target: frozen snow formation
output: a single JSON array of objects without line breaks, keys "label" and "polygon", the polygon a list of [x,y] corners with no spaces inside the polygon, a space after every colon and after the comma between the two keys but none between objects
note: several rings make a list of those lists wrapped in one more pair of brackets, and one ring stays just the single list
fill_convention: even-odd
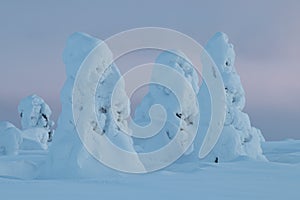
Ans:
[{"label": "frozen snow formation", "polygon": [[[226,94],[227,113],[224,128],[220,137],[215,147],[205,159],[211,161],[230,161],[236,159],[240,156],[250,157],[251,159],[266,160],[262,153],[261,144],[264,140],[264,139],[259,129],[252,127],[250,121],[249,116],[242,111],[245,105],[245,93],[242,86],[239,75],[238,75],[234,66],[235,56],[233,45],[228,42],[228,38],[226,34],[218,32],[209,40],[205,48],[217,66],[222,76]],[[199,101],[207,101],[208,94],[206,88],[202,87],[199,93]],[[207,112],[207,108],[203,107],[203,112]],[[200,124],[200,132],[203,131]],[[209,114],[205,113],[207,118]],[[208,102],[205,103],[206,104],[210,106]]]},{"label": "frozen snow formation", "polygon": [[0,155],[16,155],[19,153],[19,149],[22,142],[22,135],[21,131],[12,124],[10,122],[2,121],[0,123]]},{"label": "frozen snow formation", "polygon": [[[99,175],[110,174],[111,170],[103,165],[93,157],[89,153],[81,142],[77,132],[73,118],[72,103],[72,93],[76,76],[83,61],[88,55],[98,44],[102,43],[102,41],[83,33],[73,33],[68,39],[63,55],[63,60],[66,66],[67,79],[61,92],[62,113],[59,118],[55,135],[50,153],[51,171],[56,176],[95,176]],[[103,135],[109,138],[111,142],[115,144],[119,147],[129,151],[133,151],[133,143],[131,138],[122,132],[127,126],[125,119],[130,113],[129,99],[122,92],[122,84],[116,103],[111,106],[110,101],[113,89],[117,81],[120,77],[120,73],[116,66],[112,64],[104,72],[99,81],[96,92],[96,114],[98,118],[98,122],[94,122],[94,128],[95,134]],[[101,53],[94,58],[98,62],[97,71],[103,71],[105,66],[103,63],[113,56],[110,51]],[[95,80],[91,81],[98,81],[98,77],[94,75]],[[113,121],[113,117],[118,118]]]},{"label": "frozen snow formation", "polygon": [[31,95],[21,100],[18,106],[18,111],[21,118],[21,125],[23,130],[22,135],[24,139],[22,146],[23,149],[28,149],[37,148],[48,149],[48,142],[51,142],[54,131],[53,129],[54,123],[50,118],[52,113],[50,108],[45,102],[42,98],[36,95]]},{"label": "frozen snow formation", "polygon": [[[150,84],[148,92],[136,109],[134,119],[137,124],[145,126],[151,122],[149,115],[150,109],[153,106],[157,104],[162,106],[166,112],[166,121],[161,130],[155,135],[149,138],[138,138],[134,139],[135,143],[135,147],[138,152],[149,152],[160,149],[166,145],[172,140],[173,140],[176,134],[190,134],[188,130],[189,126],[192,126],[198,123],[197,119],[198,113],[198,106],[196,96],[193,99],[187,92],[187,87],[191,87],[195,95],[197,94],[199,89],[198,84],[198,76],[194,68],[189,62],[184,54],[181,52],[171,50],[169,51],[165,51],[160,54],[156,60],[157,65],[154,65],[151,78],[151,82],[159,82],[159,80],[166,79],[173,83],[168,87],[158,84]],[[167,74],[161,70],[161,65],[171,68],[167,72]],[[193,143],[185,153],[186,154],[193,152]],[[180,99],[174,94],[175,88],[183,98]],[[176,74],[171,73],[174,69],[182,79],[181,81]],[[188,83],[185,86],[184,82]],[[155,118],[159,116],[154,116]]]}]

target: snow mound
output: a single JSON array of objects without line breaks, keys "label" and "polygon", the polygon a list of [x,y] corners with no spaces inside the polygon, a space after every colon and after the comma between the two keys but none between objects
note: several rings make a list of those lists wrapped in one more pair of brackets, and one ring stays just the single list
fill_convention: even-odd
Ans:
[{"label": "snow mound", "polygon": [[15,127],[13,124],[7,121],[0,121],[0,131],[3,131],[9,128]]},{"label": "snow mound", "polygon": [[21,144],[23,140],[21,131],[12,124],[8,122],[4,121],[5,122],[0,122],[0,155],[16,155],[19,153],[19,149]]},{"label": "snow mound", "polygon": [[[245,105],[245,94],[239,75],[238,75],[234,66],[235,56],[233,45],[228,42],[228,38],[226,34],[219,32],[214,35],[208,42],[205,48],[217,66],[222,76],[225,88],[227,109],[225,125],[221,135],[215,147],[204,160],[215,161],[230,161],[235,159],[240,156],[246,156],[253,159],[260,160],[266,160],[262,153],[261,144],[264,140],[264,139],[259,129],[252,127],[250,121],[249,116],[242,111]],[[209,95],[205,89],[200,89],[199,96],[199,100],[206,100]],[[209,115],[205,115],[206,118]]]},{"label": "snow mound", "polygon": [[41,128],[28,128],[30,129],[23,130],[22,133],[23,141],[20,148],[23,150],[37,150],[41,149],[42,150],[46,150],[48,149],[48,145],[49,133],[47,129]]}]

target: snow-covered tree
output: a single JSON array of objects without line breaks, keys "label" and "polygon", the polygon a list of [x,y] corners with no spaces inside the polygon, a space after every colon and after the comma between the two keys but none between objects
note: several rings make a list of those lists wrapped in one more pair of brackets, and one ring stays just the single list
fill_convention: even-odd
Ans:
[{"label": "snow-covered tree", "polygon": [[[83,33],[73,33],[68,39],[63,55],[63,60],[66,66],[67,79],[61,92],[62,113],[60,115],[55,135],[51,149],[51,160],[53,169],[58,176],[95,176],[99,175],[110,174],[111,170],[105,167],[90,154],[85,148],[78,135],[73,118],[72,103],[72,93],[77,73],[83,61],[94,48],[103,41]],[[130,114],[129,100],[125,93],[124,85],[120,85],[116,101],[118,103],[111,105],[111,95],[116,83],[120,77],[120,73],[115,64],[108,67],[99,81],[96,91],[96,96],[94,97],[96,101],[96,114],[98,118],[98,122],[90,122],[96,134],[105,135],[113,144],[128,151],[134,151],[131,137],[125,134],[122,130],[127,127],[125,118]],[[107,61],[106,57],[112,57],[111,52],[103,52],[98,55],[99,71],[104,70],[104,66],[103,62]],[[93,81],[98,81],[99,77],[95,76]]]},{"label": "snow-covered tree", "polygon": [[[49,148],[47,142],[51,142],[54,131],[53,129],[54,123],[51,119],[51,110],[49,106],[45,102],[42,98],[36,95],[31,95],[21,100],[18,106],[18,111],[21,118],[21,123],[23,131],[22,132],[23,138],[25,139],[24,141],[32,143],[34,141],[39,144],[41,148],[45,149]],[[31,144],[25,145],[24,148],[30,148]]]},{"label": "snow-covered tree", "polygon": [[[235,159],[240,156],[245,156],[253,159],[264,160],[265,158],[262,153],[261,144],[264,139],[259,129],[252,127],[250,121],[249,116],[242,111],[245,105],[245,93],[239,76],[234,66],[235,58],[235,53],[233,47],[233,45],[228,42],[228,38],[226,34],[219,32],[214,35],[208,42],[205,48],[217,66],[222,76],[226,94],[226,108],[227,110],[225,124],[221,135],[215,147],[205,159],[211,161],[218,159],[218,161],[229,161]],[[199,101],[207,101],[208,94],[205,88],[201,88],[199,94]],[[200,124],[200,133],[203,126],[203,124]],[[203,109],[207,112],[207,108]],[[210,107],[209,102],[207,107]]]},{"label": "snow-covered tree", "polygon": [[[158,104],[164,108],[166,112],[166,122],[160,131],[154,136],[149,138],[135,139],[136,149],[141,152],[148,152],[156,150],[168,144],[173,139],[178,131],[182,134],[188,134],[188,127],[196,124],[198,113],[198,105],[195,98],[192,97],[193,94],[188,94],[188,87],[191,87],[195,95],[197,94],[199,89],[198,84],[198,76],[195,70],[183,53],[171,50],[169,51],[165,51],[160,54],[156,60],[157,65],[154,65],[151,78],[151,82],[158,82],[168,79],[166,83],[170,83],[169,88],[159,84],[150,84],[149,91],[138,106],[136,110],[134,120],[139,124],[144,126],[150,123],[150,119],[149,114],[151,106]],[[171,69],[169,70],[162,70],[161,64],[162,65]],[[193,149],[193,144],[186,153],[189,154]],[[175,95],[174,91],[178,91],[178,95],[183,98],[179,98]],[[173,69],[177,73],[172,73]],[[159,118],[159,116],[154,116],[154,118]]]}]

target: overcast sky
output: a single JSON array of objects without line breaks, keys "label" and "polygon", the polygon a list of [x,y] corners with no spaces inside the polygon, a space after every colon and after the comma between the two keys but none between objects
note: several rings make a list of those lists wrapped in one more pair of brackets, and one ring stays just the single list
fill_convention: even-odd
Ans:
[{"label": "overcast sky", "polygon": [[0,120],[8,120],[19,125],[19,117],[17,113],[17,106],[20,99],[31,94],[35,93],[44,98],[53,110],[55,119],[59,116],[60,109],[59,94],[65,79],[65,70],[61,55],[64,48],[67,37],[74,32],[79,31],[104,39],[114,34],[131,28],[147,26],[156,26],[170,28],[180,31],[192,37],[203,45],[216,31],[222,31],[228,34],[230,41],[234,44],[237,57],[235,65],[241,77],[246,94],[247,103],[246,110],[255,126],[261,129],[267,140],[276,140],[290,138],[300,139],[299,123],[300,119],[300,64],[300,1],[263,1],[259,0],[245,1],[163,1],[159,0],[139,1],[98,1],[94,0],[78,1],[28,1],[0,0]]}]

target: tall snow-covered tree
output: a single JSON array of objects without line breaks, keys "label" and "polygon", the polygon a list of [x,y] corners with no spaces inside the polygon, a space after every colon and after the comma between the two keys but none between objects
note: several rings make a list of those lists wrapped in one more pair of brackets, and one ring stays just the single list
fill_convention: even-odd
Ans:
[{"label": "tall snow-covered tree", "polygon": [[[58,176],[95,176],[99,175],[110,174],[111,170],[107,168],[94,158],[85,148],[78,135],[73,117],[72,103],[72,94],[75,80],[78,72],[83,61],[94,48],[103,41],[83,33],[74,33],[69,37],[63,54],[63,58],[66,68],[67,79],[61,92],[62,113],[60,114],[56,131],[51,150],[51,160],[53,169]],[[118,105],[111,105],[111,96],[114,88],[121,75],[115,64],[111,64],[104,72],[100,79],[96,90],[95,101],[96,103],[95,108],[98,122],[91,122],[93,129],[97,134],[106,136],[112,143],[121,148],[128,151],[134,151],[132,139],[122,131],[126,125],[126,118],[130,113],[129,100],[125,93],[124,85],[119,85],[119,89],[116,101]],[[100,53],[97,58],[99,63],[99,71],[104,70],[104,66],[103,62],[106,60],[106,56],[112,57],[111,51]],[[99,77],[95,76],[93,81],[98,81]],[[86,90],[90,89],[87,84]],[[114,117],[119,119],[114,120]]]},{"label": "tall snow-covered tree", "polygon": [[[226,96],[226,119],[222,133],[215,147],[205,159],[211,161],[218,159],[218,161],[229,161],[235,159],[240,156],[245,156],[253,159],[266,160],[262,153],[261,144],[264,140],[264,139],[259,129],[251,126],[249,116],[245,113],[243,111],[245,104],[245,93],[239,76],[234,66],[235,56],[233,45],[228,42],[228,38],[226,34],[218,32],[209,40],[205,48],[217,66],[222,76],[224,84]],[[199,101],[208,101],[208,92],[204,87],[200,89],[199,95]],[[210,104],[206,102],[206,108],[203,107],[206,116],[209,116],[209,111],[206,109],[210,107]],[[200,124],[200,135],[205,128],[201,130],[201,126],[205,126],[205,121],[204,124]]]}]

